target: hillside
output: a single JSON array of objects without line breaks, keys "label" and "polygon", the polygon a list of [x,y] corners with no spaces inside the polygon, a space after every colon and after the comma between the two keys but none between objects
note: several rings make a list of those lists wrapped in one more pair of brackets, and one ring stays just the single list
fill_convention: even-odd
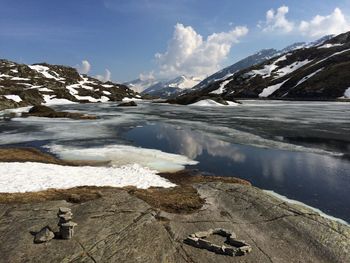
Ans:
[{"label": "hillside", "polygon": [[197,97],[206,96],[219,97],[225,100],[231,100],[241,98],[293,99],[298,100],[302,99],[315,100],[328,100],[349,97],[350,77],[348,73],[350,69],[350,32],[348,32],[329,39],[320,44],[305,46],[270,59],[257,65],[239,71],[234,74],[222,79],[215,81],[200,89],[178,97],[177,100],[183,101],[185,97]]},{"label": "hillside", "polygon": [[126,86],[109,82],[104,83],[94,78],[88,76],[79,74],[75,68],[58,65],[50,65],[45,63],[30,65],[20,64],[2,59],[0,61],[0,109],[19,107],[42,104],[80,103],[95,102],[120,101],[125,97],[133,97],[138,94]]}]

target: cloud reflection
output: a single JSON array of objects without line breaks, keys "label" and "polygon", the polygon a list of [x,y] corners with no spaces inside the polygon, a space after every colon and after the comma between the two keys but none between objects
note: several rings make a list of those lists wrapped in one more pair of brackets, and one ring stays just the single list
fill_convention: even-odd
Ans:
[{"label": "cloud reflection", "polygon": [[173,151],[186,156],[192,159],[195,159],[206,151],[210,156],[215,157],[223,157],[228,158],[236,162],[243,162],[246,160],[246,156],[241,152],[239,148],[227,142],[222,141],[211,137],[202,133],[197,132],[192,130],[182,129],[176,126],[160,125],[156,131],[158,140],[166,140],[169,145],[173,150]]}]

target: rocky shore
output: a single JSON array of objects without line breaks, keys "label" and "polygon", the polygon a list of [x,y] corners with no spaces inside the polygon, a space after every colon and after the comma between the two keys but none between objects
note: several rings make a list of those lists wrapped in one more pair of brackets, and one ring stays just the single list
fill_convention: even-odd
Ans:
[{"label": "rocky shore", "polygon": [[[176,174],[161,174],[178,186],[173,188],[153,188],[142,190],[133,187],[115,188],[80,187],[66,190],[52,190],[36,193],[10,194],[0,194],[0,252],[3,262],[225,262],[348,262],[350,258],[350,227],[325,218],[308,208],[287,203],[252,186],[247,182],[239,179],[201,176],[197,171],[188,172],[183,171]],[[212,229],[225,229],[234,234],[238,240],[243,240],[251,247],[251,251],[243,256],[228,256],[187,244],[183,241],[192,234]],[[46,225],[54,231],[58,231],[57,220],[57,212],[60,207],[71,208],[77,226],[73,238],[69,240],[53,239],[46,243],[34,244],[34,235]],[[49,158],[51,162],[59,162],[54,158],[35,151],[30,158],[44,161]],[[227,246],[223,237],[214,236],[207,239],[214,244]],[[12,160],[17,161],[16,156],[20,156],[24,162],[23,151],[31,152],[27,149],[18,149]],[[12,161],[1,157],[0,161]],[[7,149],[10,154],[13,149]],[[1,156],[7,156],[4,152]]]}]

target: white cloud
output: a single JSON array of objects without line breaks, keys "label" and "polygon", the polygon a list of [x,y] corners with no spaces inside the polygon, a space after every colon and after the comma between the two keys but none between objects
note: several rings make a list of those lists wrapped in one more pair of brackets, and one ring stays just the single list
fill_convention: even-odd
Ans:
[{"label": "white cloud", "polygon": [[314,17],[311,21],[302,21],[299,26],[299,30],[302,34],[307,35],[313,37],[320,37],[326,35],[335,34],[339,34],[350,30],[350,22],[346,18],[343,13],[341,9],[337,8],[329,15],[325,16],[318,15]]},{"label": "white cloud", "polygon": [[85,74],[89,73],[89,72],[91,68],[91,64],[88,62],[90,61],[84,60],[81,63],[81,65],[77,65],[76,67],[81,74]]},{"label": "white cloud", "polygon": [[294,22],[287,19],[286,15],[290,12],[288,6],[280,6],[277,10],[271,9],[266,13],[266,21],[258,23],[258,27],[260,28],[265,32],[274,32],[291,33],[300,34],[314,38],[332,34],[339,34],[350,30],[350,23],[345,16],[340,8],[336,8],[331,14],[323,16],[317,15],[309,21]]},{"label": "white cloud", "polygon": [[154,72],[152,71],[148,73],[142,73],[139,75],[139,79],[142,81],[153,80],[155,79]]},{"label": "white cloud", "polygon": [[259,26],[262,27],[264,32],[279,31],[284,33],[288,33],[294,30],[294,23],[289,21],[286,17],[287,13],[288,14],[289,10],[288,6],[280,6],[276,11],[273,9],[268,10],[266,14],[266,20],[262,25],[260,22]]},{"label": "white cloud", "polygon": [[103,75],[96,75],[95,78],[103,82],[106,82],[111,80],[111,72],[107,69],[105,69],[105,74]]},{"label": "white cloud", "polygon": [[248,32],[247,27],[242,26],[238,26],[227,32],[215,33],[209,36],[205,39],[190,26],[185,27],[183,24],[176,24],[173,36],[169,43],[165,53],[158,53],[155,55],[159,68],[159,75],[162,77],[171,77],[183,75],[203,77],[214,72],[219,69],[221,62],[226,58],[230,51],[233,44],[238,42],[239,38],[245,36]]}]

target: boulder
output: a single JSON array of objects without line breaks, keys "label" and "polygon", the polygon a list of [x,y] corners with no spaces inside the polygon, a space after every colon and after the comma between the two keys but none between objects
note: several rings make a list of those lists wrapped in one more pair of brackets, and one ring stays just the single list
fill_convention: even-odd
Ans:
[{"label": "boulder", "polygon": [[60,118],[81,119],[85,119],[90,120],[97,119],[97,116],[91,115],[85,115],[87,114],[72,112],[74,113],[68,112],[59,112],[49,107],[42,105],[36,105],[38,106],[33,106],[29,111],[28,113],[22,113],[23,118],[24,117],[33,116],[37,117],[56,118]]},{"label": "boulder", "polygon": [[49,226],[45,226],[47,227],[42,228],[39,232],[35,234],[34,243],[44,243],[49,241],[53,239],[55,236],[54,232],[53,232]]},{"label": "boulder", "polygon": [[118,107],[130,107],[137,106],[136,102],[134,101],[131,101],[127,102],[123,102],[118,105]]},{"label": "boulder", "polygon": [[37,106],[33,106],[29,111],[30,114],[47,113],[51,113],[56,112],[55,110],[49,107],[42,105],[35,105]]}]

